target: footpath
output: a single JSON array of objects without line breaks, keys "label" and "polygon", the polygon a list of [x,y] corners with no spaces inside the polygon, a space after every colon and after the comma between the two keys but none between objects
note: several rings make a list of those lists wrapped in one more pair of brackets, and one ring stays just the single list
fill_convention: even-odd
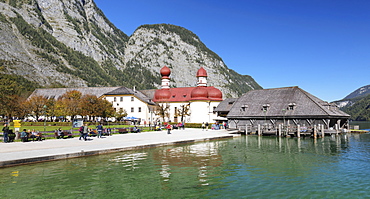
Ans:
[{"label": "footpath", "polygon": [[194,142],[205,141],[214,139],[231,138],[239,135],[232,131],[226,130],[210,130],[206,131],[201,129],[193,129],[189,128],[184,130],[172,130],[171,134],[167,134],[167,131],[155,131],[138,133],[120,134],[115,134],[111,136],[103,136],[103,138],[90,137],[87,141],[80,140],[76,137],[68,139],[51,139],[40,141],[0,143],[0,168],[32,163],[56,160],[109,153],[143,148]]}]

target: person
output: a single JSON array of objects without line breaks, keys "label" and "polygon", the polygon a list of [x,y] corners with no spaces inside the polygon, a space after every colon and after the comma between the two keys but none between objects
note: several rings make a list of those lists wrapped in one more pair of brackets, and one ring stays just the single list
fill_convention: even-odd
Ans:
[{"label": "person", "polygon": [[89,132],[89,129],[87,125],[87,123],[84,124],[83,133],[83,138],[86,142],[87,138]]},{"label": "person", "polygon": [[171,132],[172,126],[168,123],[166,127],[167,131],[167,134],[171,134]]},{"label": "person", "polygon": [[139,131],[136,125],[133,127],[133,132],[136,133],[140,132]]},{"label": "person", "polygon": [[30,138],[32,138],[32,141],[35,141],[36,138],[36,141],[41,141],[41,137],[39,136],[38,132],[34,131],[36,130],[34,128],[30,134]]},{"label": "person", "polygon": [[207,122],[205,123],[206,129],[206,131],[208,131],[209,123]]},{"label": "person", "polygon": [[83,132],[84,128],[83,124],[79,129],[79,131],[80,135],[79,140],[83,139],[84,135]]},{"label": "person", "polygon": [[99,137],[102,138],[103,127],[100,123],[97,127],[98,134],[97,137],[98,139]]},{"label": "person", "polygon": [[109,126],[106,130],[107,135],[110,136],[111,136],[111,128]]},{"label": "person", "polygon": [[57,131],[58,138],[64,138],[64,135],[60,127]]},{"label": "person", "polygon": [[202,131],[204,131],[205,127],[205,123],[203,122],[201,126],[202,127]]},{"label": "person", "polygon": [[5,123],[3,128],[2,131],[3,131],[4,143],[7,143],[8,142],[8,138],[9,128],[7,123]]},{"label": "person", "polygon": [[27,142],[28,140],[28,136],[26,131],[28,130],[24,129],[23,130],[20,135],[22,142]]}]

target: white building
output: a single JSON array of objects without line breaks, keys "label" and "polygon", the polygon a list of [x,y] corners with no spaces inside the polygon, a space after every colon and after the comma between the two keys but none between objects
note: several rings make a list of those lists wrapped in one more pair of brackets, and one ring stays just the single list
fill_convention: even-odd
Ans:
[{"label": "white building", "polygon": [[[218,89],[212,86],[207,86],[207,74],[206,70],[202,67],[197,71],[196,77],[198,78],[197,87],[170,88],[170,76],[171,72],[168,67],[164,66],[160,72],[162,76],[162,88],[155,91],[153,101],[157,103],[164,106],[169,105],[169,117],[165,119],[174,122],[199,123],[206,122],[210,123],[215,122],[217,115],[214,110],[222,100],[222,92]],[[181,122],[181,115],[177,114],[177,111],[182,109],[183,107],[189,105],[189,116],[185,116]]]}]

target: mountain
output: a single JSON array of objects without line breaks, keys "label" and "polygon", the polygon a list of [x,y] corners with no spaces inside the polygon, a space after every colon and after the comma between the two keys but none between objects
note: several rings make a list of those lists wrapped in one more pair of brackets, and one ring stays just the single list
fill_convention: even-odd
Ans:
[{"label": "mountain", "polygon": [[370,121],[370,85],[368,85],[360,88],[356,90],[348,95],[343,99],[335,102],[340,108],[343,111],[351,115],[351,119],[357,121]]},{"label": "mountain", "polygon": [[13,75],[36,84],[36,87],[75,87],[98,86],[116,86],[135,87],[139,89],[159,88],[161,81],[159,71],[165,65],[171,68],[171,86],[176,87],[194,86],[196,82],[195,75],[197,70],[202,66],[207,70],[209,78],[209,85],[217,87],[223,92],[225,97],[236,97],[250,90],[262,88],[249,76],[240,74],[228,68],[217,54],[207,48],[195,34],[185,28],[168,24],[141,25],[131,36],[128,36],[113,25],[96,5],[93,0],[0,0],[0,33],[2,37],[0,43],[0,58],[1,74]]}]

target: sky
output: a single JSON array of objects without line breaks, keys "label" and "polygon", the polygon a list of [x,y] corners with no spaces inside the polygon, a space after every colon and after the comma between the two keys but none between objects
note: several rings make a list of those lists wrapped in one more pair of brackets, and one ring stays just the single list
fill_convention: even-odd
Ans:
[{"label": "sky", "polygon": [[252,76],[256,82],[264,88],[273,88],[297,86],[323,100],[330,102],[342,99],[352,92],[359,88],[370,84],[370,1],[366,0],[229,0],[155,0],[136,0],[132,1],[118,0],[93,0],[114,25],[129,36],[141,25],[166,23],[183,27],[195,33],[206,46],[221,57],[226,65],[240,74]]}]

